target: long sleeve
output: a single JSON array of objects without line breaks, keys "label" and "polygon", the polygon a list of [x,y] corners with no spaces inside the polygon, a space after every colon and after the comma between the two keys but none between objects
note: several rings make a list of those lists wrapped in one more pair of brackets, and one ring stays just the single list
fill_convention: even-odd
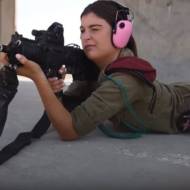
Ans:
[{"label": "long sleeve", "polygon": [[[89,98],[84,101],[81,105],[76,107],[71,113],[74,125],[75,128],[78,134],[82,136],[90,132],[96,128],[97,124],[111,118],[119,112],[124,109],[124,103],[123,98],[121,94],[121,92],[117,85],[115,85],[112,81],[108,80],[104,80],[98,88],[92,94]],[[139,96],[142,91],[140,87],[140,85],[139,80],[137,80],[133,77],[128,75],[118,74],[120,75],[116,74],[112,77],[116,80],[120,80],[125,85],[128,90],[128,99],[131,103],[141,96]]]}]

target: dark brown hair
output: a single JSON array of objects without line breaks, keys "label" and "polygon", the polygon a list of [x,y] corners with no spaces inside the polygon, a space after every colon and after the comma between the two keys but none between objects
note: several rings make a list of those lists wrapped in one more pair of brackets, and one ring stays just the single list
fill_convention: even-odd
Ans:
[{"label": "dark brown hair", "polygon": [[[126,9],[129,10],[129,8],[125,7],[118,3],[114,1],[98,0],[100,1],[96,1],[88,5],[83,11],[81,15],[81,18],[86,15],[90,13],[93,13],[99,17],[105,20],[112,28],[114,30],[116,24],[115,19],[117,11],[120,10]],[[136,43],[133,37],[134,36],[131,36],[127,45],[126,44],[126,48],[128,48],[133,52],[136,57],[137,55],[137,50]]]}]

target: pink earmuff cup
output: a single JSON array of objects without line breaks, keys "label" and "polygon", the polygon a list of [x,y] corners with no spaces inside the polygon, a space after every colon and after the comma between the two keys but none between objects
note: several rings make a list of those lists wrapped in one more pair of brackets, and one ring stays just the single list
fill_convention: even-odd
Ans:
[{"label": "pink earmuff cup", "polygon": [[130,21],[126,20],[123,20],[119,21],[116,25],[116,31],[113,35],[113,41],[114,45],[118,48],[124,48],[127,44],[132,34],[132,23]]}]

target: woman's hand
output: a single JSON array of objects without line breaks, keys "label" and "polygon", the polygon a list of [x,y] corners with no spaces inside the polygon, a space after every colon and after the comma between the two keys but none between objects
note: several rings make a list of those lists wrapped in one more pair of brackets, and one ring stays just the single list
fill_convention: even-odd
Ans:
[{"label": "woman's hand", "polygon": [[[23,66],[17,68],[17,74],[23,76],[27,77],[35,81],[39,76],[41,76],[45,75],[38,64],[28,59],[24,56],[20,54],[16,54],[16,57],[18,60]],[[48,79],[50,85],[54,93],[58,92],[62,90],[64,86],[64,82],[63,79],[64,79],[66,74],[66,70],[65,67],[61,67],[59,71],[59,72],[62,76],[62,79],[58,79],[57,77],[53,77]],[[4,56],[4,60],[6,60],[5,58]]]},{"label": "woman's hand", "polygon": [[[18,60],[23,66],[17,68],[17,74],[23,76],[27,77],[33,80],[34,80],[40,75],[44,75],[44,74],[39,65],[36,63],[28,59],[24,56],[20,54],[16,54],[16,57]],[[53,77],[48,79],[50,85],[54,93],[58,92],[62,90],[63,90],[64,86],[64,80],[66,73],[66,69],[64,66],[60,68],[59,73],[62,75],[62,79],[58,79],[57,77]],[[1,52],[0,55],[0,64],[4,65],[8,64],[8,57],[6,53]]]},{"label": "woman's hand", "polygon": [[24,56],[20,54],[16,54],[16,57],[18,61],[23,65],[17,68],[17,74],[23,76],[27,77],[33,80],[35,80],[38,76],[43,75],[44,75],[44,74],[39,65],[36,63],[28,59]]},{"label": "woman's hand", "polygon": [[64,66],[60,68],[59,71],[59,72],[62,76],[62,77],[61,79],[56,78],[58,77],[54,77],[48,78],[49,83],[54,93],[59,92],[63,90],[65,83],[64,85],[64,80],[66,73],[66,69]]}]

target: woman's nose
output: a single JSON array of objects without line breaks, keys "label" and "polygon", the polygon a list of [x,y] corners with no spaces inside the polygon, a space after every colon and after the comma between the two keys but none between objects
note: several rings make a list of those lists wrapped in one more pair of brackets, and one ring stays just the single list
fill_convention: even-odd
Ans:
[{"label": "woman's nose", "polygon": [[81,34],[81,39],[84,40],[88,40],[92,37],[91,36],[89,31],[86,31]]}]

